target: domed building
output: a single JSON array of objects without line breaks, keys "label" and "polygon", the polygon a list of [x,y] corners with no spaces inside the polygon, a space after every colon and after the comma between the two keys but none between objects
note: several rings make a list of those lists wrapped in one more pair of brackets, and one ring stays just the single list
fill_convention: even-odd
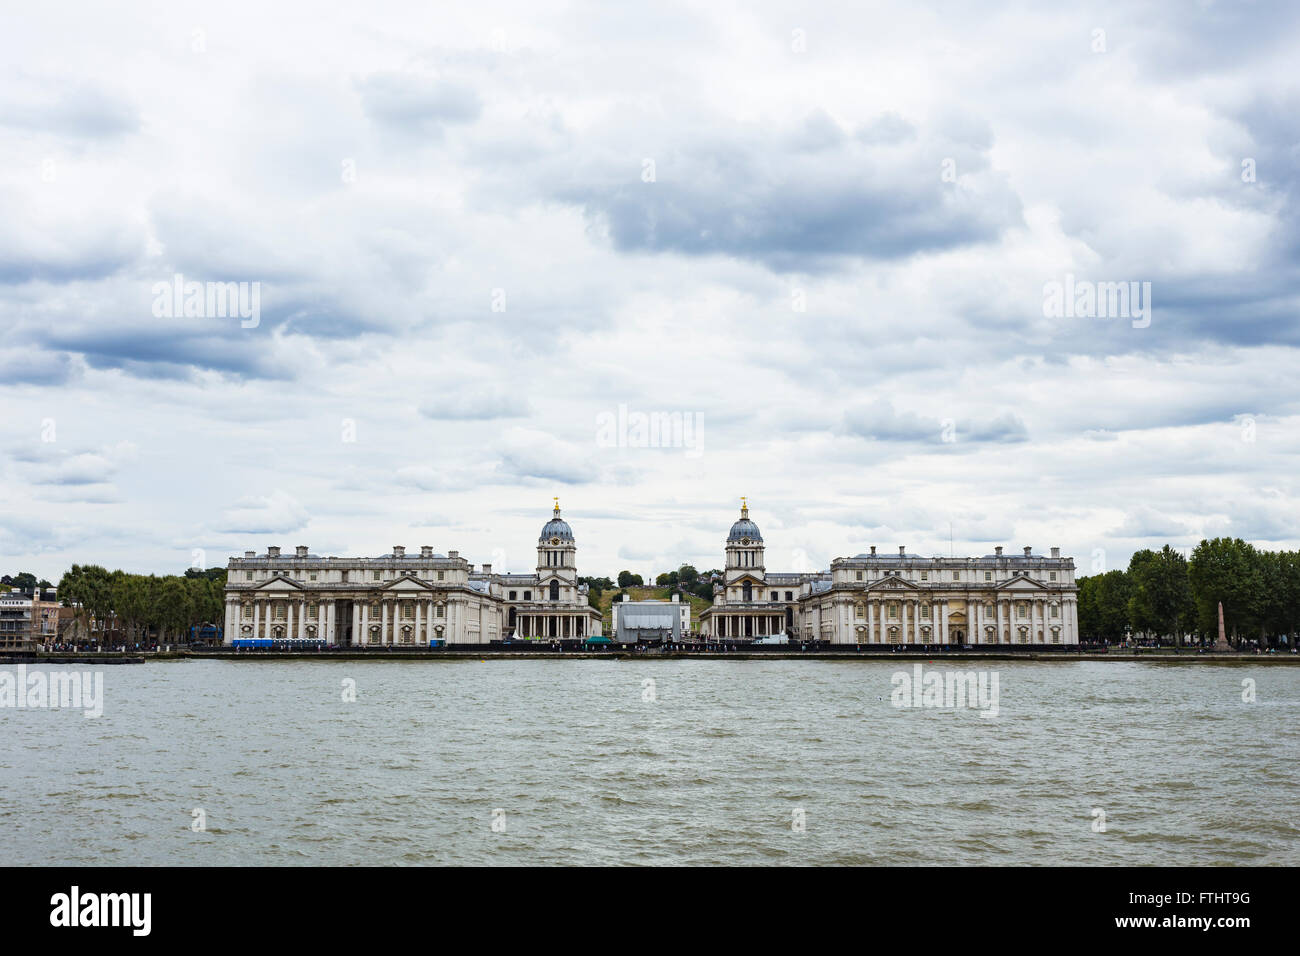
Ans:
[{"label": "domed building", "polygon": [[588,604],[588,587],[578,582],[576,563],[576,540],[571,526],[562,517],[557,498],[551,517],[543,526],[538,537],[536,571],[532,574],[493,574],[489,565],[478,576],[503,603],[503,633],[508,640],[577,640],[599,635],[601,630],[601,613]]},{"label": "domed building", "polygon": [[536,571],[520,575],[495,573],[488,563],[479,572],[454,549],[442,555],[426,544],[416,555],[395,544],[391,554],[377,557],[344,558],[311,554],[307,546],[298,546],[291,557],[272,545],[263,556],[251,551],[228,561],[223,639],[227,645],[254,647],[310,645],[355,648],[406,648],[489,643],[506,639],[583,639],[601,634],[601,613],[588,605],[588,588],[577,581],[575,535],[561,516],[557,498],[551,517],[538,534]]},{"label": "domed building", "polygon": [[833,559],[829,572],[803,573],[768,572],[763,537],[743,498],[741,512],[727,534],[724,580],[714,587],[714,604],[700,614],[702,633],[714,640],[778,641],[782,638],[839,645],[900,645],[917,646],[990,644],[1067,645],[1079,643],[1074,561],[1053,547],[1047,557],[1025,547],[1022,555],[1004,554],[1001,546],[981,558],[921,556],[900,545],[897,554],[877,553],[876,547],[850,558]]},{"label": "domed building", "polygon": [[724,578],[721,584],[715,584],[713,605],[700,613],[701,630],[707,636],[719,639],[776,639],[797,636],[799,629],[799,604],[801,592],[810,581],[824,575],[766,571],[765,546],[760,529],[750,517],[746,498],[742,498],[740,516],[732,525],[726,538]]}]

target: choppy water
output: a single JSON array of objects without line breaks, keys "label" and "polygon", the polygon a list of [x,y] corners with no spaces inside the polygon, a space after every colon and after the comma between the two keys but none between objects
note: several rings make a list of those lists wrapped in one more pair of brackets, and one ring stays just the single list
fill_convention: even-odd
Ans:
[{"label": "choppy water", "polygon": [[[458,662],[292,662],[261,664],[197,661],[105,668],[105,716],[93,721],[74,711],[0,710],[0,808],[5,864],[509,864],[539,863],[1022,864],[1300,864],[1300,667],[998,662],[1000,716],[986,720],[973,711],[898,709],[890,703],[891,675],[911,665],[882,661],[469,661]],[[1244,678],[1256,680],[1257,701],[1242,702]],[[356,680],[357,701],[341,700],[344,679]],[[206,832],[190,829],[195,807],[206,813]],[[1094,832],[1094,807],[1105,811],[1106,833]],[[656,701],[645,701],[644,679],[653,678]],[[504,810],[505,832],[491,828],[497,809]],[[791,827],[801,809],[807,829]]]}]

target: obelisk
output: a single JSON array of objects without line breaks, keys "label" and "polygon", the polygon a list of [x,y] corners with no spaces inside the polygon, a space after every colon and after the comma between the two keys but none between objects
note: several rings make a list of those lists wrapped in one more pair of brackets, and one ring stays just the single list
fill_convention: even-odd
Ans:
[{"label": "obelisk", "polygon": [[1218,636],[1213,649],[1217,652],[1224,652],[1232,650],[1227,642],[1225,634],[1225,627],[1222,600],[1218,604]]}]

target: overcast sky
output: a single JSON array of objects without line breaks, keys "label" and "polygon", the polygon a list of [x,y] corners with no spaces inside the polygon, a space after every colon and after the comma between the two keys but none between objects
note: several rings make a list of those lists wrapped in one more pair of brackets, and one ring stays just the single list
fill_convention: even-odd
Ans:
[{"label": "overcast sky", "polygon": [[[870,547],[956,555],[1059,546],[1084,570],[1125,565],[1134,549],[1233,534],[1267,547],[1298,547],[1298,222],[1300,5],[1292,3],[961,4],[957,3],[379,3],[67,4],[48,1],[5,11],[0,59],[0,566],[56,578],[73,561],[168,574],[272,545],[367,556],[426,544],[513,571],[528,569],[554,494],[576,531],[580,574],[717,566],[743,494],[766,538],[769,570],[813,570]],[[1045,287],[1077,281],[1151,283],[1151,319],[1048,316]],[[157,285],[189,281],[257,283],[258,324],[224,316],[158,316]],[[678,448],[643,448],[616,423],[626,413],[679,413],[697,427]]]}]

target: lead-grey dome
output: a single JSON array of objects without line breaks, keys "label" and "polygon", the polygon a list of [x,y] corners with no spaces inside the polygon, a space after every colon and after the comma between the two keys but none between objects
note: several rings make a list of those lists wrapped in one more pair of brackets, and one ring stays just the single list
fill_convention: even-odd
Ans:
[{"label": "lead-grey dome", "polygon": [[557,500],[553,513],[553,518],[545,524],[539,537],[539,542],[544,543],[557,538],[563,541],[573,542],[574,538],[571,527],[560,516],[560,511]]},{"label": "lead-grey dome", "polygon": [[752,542],[762,542],[762,537],[759,528],[748,516],[747,504],[742,506],[740,518],[732,525],[726,541],[730,542],[748,539]]}]

